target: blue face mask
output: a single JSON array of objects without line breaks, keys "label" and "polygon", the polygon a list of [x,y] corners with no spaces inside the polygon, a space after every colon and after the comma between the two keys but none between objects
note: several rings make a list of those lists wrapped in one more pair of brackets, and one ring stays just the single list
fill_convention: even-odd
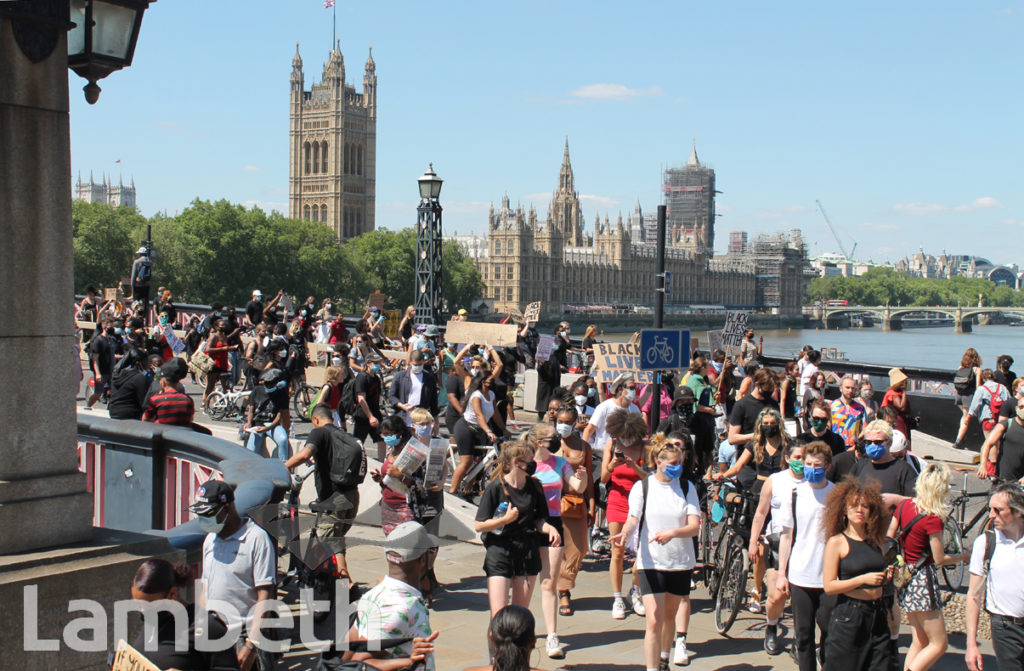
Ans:
[{"label": "blue face mask", "polygon": [[884,456],[887,451],[887,447],[884,445],[869,444],[865,446],[865,453],[871,460],[876,460]]},{"label": "blue face mask", "polygon": [[588,391],[587,393],[588,397],[595,397],[597,392],[597,391],[596,387],[588,387]]},{"label": "blue face mask", "polygon": [[670,479],[676,479],[680,477],[683,471],[683,468],[681,464],[677,464],[675,465],[668,465],[664,467],[664,475]]},{"label": "blue face mask", "polygon": [[390,435],[384,435],[383,440],[388,447],[393,447],[397,445],[400,441],[400,437],[396,434],[392,434]]},{"label": "blue face mask", "polygon": [[803,474],[805,481],[813,485],[822,482],[825,478],[825,467],[810,467],[805,465],[803,468]]},{"label": "blue face mask", "polygon": [[552,351],[556,351],[559,349],[559,345],[557,344],[553,344],[552,347]]}]

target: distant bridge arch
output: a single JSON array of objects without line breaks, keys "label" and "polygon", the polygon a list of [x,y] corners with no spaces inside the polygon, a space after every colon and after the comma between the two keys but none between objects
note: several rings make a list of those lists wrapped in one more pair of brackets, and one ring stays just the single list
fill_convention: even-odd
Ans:
[{"label": "distant bridge arch", "polygon": [[937,306],[821,306],[814,308],[814,316],[827,328],[830,320],[843,315],[870,315],[881,321],[883,331],[902,329],[902,317],[909,314],[930,313],[944,315],[954,320],[955,329],[957,333],[971,332],[974,321],[978,316],[996,314],[1016,314],[1024,316],[1024,307],[989,307]]}]

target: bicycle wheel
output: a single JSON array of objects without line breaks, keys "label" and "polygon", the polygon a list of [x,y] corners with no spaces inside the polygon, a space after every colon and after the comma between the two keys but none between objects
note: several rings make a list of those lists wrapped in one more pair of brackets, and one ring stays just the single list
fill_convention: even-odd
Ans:
[{"label": "bicycle wheel", "polygon": [[303,383],[297,390],[292,400],[294,413],[292,420],[296,421],[307,421],[306,413],[316,392],[311,386]]},{"label": "bicycle wheel", "polygon": [[745,596],[746,576],[744,561],[744,551],[739,543],[731,543],[726,555],[725,565],[715,600],[715,618],[716,628],[719,634],[726,634],[734,622]]},{"label": "bicycle wheel", "polygon": [[712,561],[712,537],[710,521],[705,516],[701,516],[700,520],[699,549],[698,555],[701,566],[699,577],[710,592]]},{"label": "bicycle wheel", "polygon": [[226,395],[220,391],[213,391],[207,398],[203,405],[203,410],[211,419],[218,420],[224,419],[229,406],[229,401]]},{"label": "bicycle wheel", "polygon": [[714,598],[719,588],[725,567],[727,551],[729,546],[726,523],[723,520],[721,531],[718,536],[717,541],[713,543],[711,554],[712,562],[711,575],[709,583],[709,597]]},{"label": "bicycle wheel", "polygon": [[[943,584],[941,599],[944,604],[960,589],[963,584],[966,569],[963,561],[958,563],[941,567],[944,585]],[[947,518],[943,530],[943,544],[946,554],[953,555],[962,553],[964,545],[964,540],[962,531],[957,521],[951,518]]]}]

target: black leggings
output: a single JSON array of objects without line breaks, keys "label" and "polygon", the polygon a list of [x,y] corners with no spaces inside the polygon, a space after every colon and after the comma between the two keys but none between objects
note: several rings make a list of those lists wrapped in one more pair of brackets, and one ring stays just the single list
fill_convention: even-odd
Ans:
[{"label": "black leggings", "polygon": [[831,601],[822,588],[803,587],[790,583],[791,598],[794,624],[794,642],[800,671],[816,671],[817,667],[815,656],[814,633],[816,623],[821,632],[821,648],[825,648],[827,637],[828,602]]},{"label": "black leggings", "polygon": [[891,654],[888,614],[889,609],[883,600],[864,601],[840,595],[836,606],[831,611],[828,625],[831,635],[828,640],[827,657],[828,671],[866,671],[888,668]]}]

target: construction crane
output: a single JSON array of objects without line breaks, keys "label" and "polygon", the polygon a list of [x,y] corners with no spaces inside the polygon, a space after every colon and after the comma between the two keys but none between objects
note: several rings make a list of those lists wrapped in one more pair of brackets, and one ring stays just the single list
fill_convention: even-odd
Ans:
[{"label": "construction crane", "polygon": [[820,200],[816,200],[819,209],[838,245],[845,258],[852,261],[857,247],[857,243],[855,240],[852,248],[848,254],[842,243],[837,232],[830,221],[824,208]]}]

